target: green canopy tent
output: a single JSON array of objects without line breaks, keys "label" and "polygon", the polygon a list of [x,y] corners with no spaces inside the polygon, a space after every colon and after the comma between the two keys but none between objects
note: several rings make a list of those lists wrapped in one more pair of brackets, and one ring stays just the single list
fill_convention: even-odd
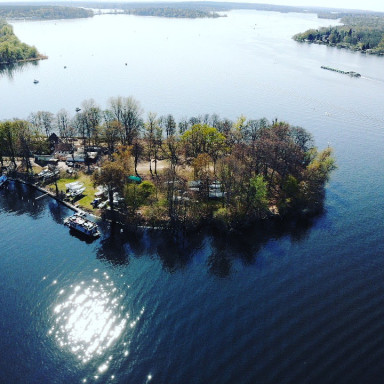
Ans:
[{"label": "green canopy tent", "polygon": [[132,176],[128,176],[128,180],[129,182],[133,182],[139,184],[142,182],[142,179],[139,177],[131,175]]}]

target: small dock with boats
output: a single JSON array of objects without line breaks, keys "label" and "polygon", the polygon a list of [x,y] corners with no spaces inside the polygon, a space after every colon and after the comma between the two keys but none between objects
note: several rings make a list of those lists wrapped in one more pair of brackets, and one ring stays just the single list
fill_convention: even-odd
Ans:
[{"label": "small dock with boats", "polygon": [[100,236],[100,232],[97,224],[94,222],[86,218],[84,213],[78,212],[64,219],[64,224],[70,228],[91,238],[96,238]]},{"label": "small dock with boats", "polygon": [[353,71],[345,71],[341,70],[326,66],[321,66],[321,68],[327,70],[339,73],[348,75],[352,77],[361,77],[361,74],[358,73]]}]

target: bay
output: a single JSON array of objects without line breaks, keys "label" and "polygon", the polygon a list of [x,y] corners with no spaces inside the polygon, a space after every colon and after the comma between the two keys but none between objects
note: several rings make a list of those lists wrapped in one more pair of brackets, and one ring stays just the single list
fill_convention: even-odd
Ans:
[{"label": "bay", "polygon": [[[384,372],[383,279],[383,128],[382,96],[384,85],[383,58],[322,46],[299,44],[290,39],[294,33],[336,21],[317,19],[315,15],[248,11],[231,11],[226,18],[211,20],[172,20],[121,15],[105,15],[83,20],[12,23],[21,40],[35,45],[50,59],[0,75],[0,118],[27,117],[29,113],[47,109],[54,113],[63,107],[74,112],[84,99],[93,98],[104,108],[109,97],[131,95],[140,100],[145,110],[182,117],[212,112],[233,119],[242,114],[250,118],[282,119],[311,131],[319,147],[333,146],[338,166],[328,186],[324,213],[308,222],[297,222],[270,229],[256,228],[243,236],[222,238],[219,234],[203,233],[179,240],[158,232],[128,233],[105,227],[101,239],[89,244],[71,235],[61,221],[71,212],[51,200],[33,200],[40,193],[13,182],[0,192],[0,381],[7,383],[130,382],[255,383],[341,383],[380,382]],[[323,70],[321,65],[359,72],[363,76],[358,79]]]}]

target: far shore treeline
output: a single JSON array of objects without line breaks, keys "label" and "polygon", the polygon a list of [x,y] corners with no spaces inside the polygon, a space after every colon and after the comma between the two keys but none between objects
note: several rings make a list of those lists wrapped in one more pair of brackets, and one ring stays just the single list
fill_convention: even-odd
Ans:
[{"label": "far shore treeline", "polygon": [[[67,144],[68,153],[79,151],[87,152],[91,148],[100,147],[104,153],[92,175],[94,184],[104,186],[109,204],[103,212],[110,217],[116,211],[127,223],[158,226],[194,226],[204,222],[215,222],[230,228],[246,225],[272,216],[297,215],[318,212],[322,207],[326,183],[335,164],[331,148],[320,151],[315,147],[312,136],[305,129],[277,120],[270,122],[263,118],[255,120],[241,116],[235,121],[208,114],[189,118],[184,118],[177,122],[172,114],[158,116],[152,112],[144,114],[139,102],[132,97],[110,98],[107,109],[103,110],[91,99],[83,102],[80,110],[72,117],[64,108],[55,115],[46,111],[33,112],[27,120],[4,121],[0,123],[0,162],[2,166],[32,176],[34,172],[31,162],[31,154],[50,154],[48,137],[55,131],[60,138],[61,142]],[[143,180],[140,184],[128,183],[129,177],[135,175]],[[116,207],[115,194],[122,196],[123,203]],[[139,170],[138,164],[148,163],[147,171]]]},{"label": "far shore treeline", "polygon": [[310,29],[305,32],[296,34],[293,39],[300,42],[304,42],[322,44],[339,47],[371,54],[384,55],[384,19],[383,15],[373,14],[361,14],[353,15],[346,15],[341,18],[342,26],[335,26],[325,27],[318,29]]},{"label": "far shore treeline", "polygon": [[0,4],[0,18],[7,19],[39,20],[66,19],[85,18],[93,16],[93,10],[76,7],[45,5],[39,5],[27,4],[29,5],[17,4],[12,5],[6,4]]}]

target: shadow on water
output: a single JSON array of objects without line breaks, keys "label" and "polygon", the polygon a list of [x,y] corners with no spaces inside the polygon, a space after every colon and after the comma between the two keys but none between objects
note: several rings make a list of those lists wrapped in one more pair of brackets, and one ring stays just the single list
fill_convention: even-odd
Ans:
[{"label": "shadow on water", "polygon": [[9,79],[13,79],[15,74],[20,73],[27,69],[31,66],[38,66],[40,62],[36,61],[32,61],[28,62],[12,63],[6,65],[2,64],[1,66],[0,64],[0,77],[5,76],[9,78]]},{"label": "shadow on water", "polygon": [[131,257],[139,258],[144,257],[158,257],[161,261],[163,268],[170,273],[186,268],[194,257],[201,255],[208,255],[206,263],[209,273],[219,277],[226,277],[231,274],[233,263],[237,260],[246,265],[253,265],[261,248],[271,240],[288,237],[295,242],[302,241],[308,234],[309,230],[320,215],[310,218],[276,220],[266,223],[259,224],[241,231],[231,232],[209,228],[187,235],[183,233],[174,233],[163,230],[130,230],[116,224],[109,227],[106,233],[110,234],[100,242],[101,244],[97,251],[97,257],[109,262],[115,266],[128,265]]},{"label": "shadow on water", "polygon": [[[191,263],[193,258],[204,259],[209,273],[219,277],[227,277],[232,273],[234,262],[240,262],[244,265],[253,265],[261,248],[271,240],[288,237],[294,242],[301,242],[308,234],[315,221],[321,217],[322,213],[312,217],[280,220],[276,219],[265,222],[237,231],[229,231],[216,228],[208,228],[192,233],[174,232],[163,230],[139,229],[133,229],[105,222],[98,223],[102,233],[102,238],[95,241],[97,258],[105,261],[116,267],[129,265],[131,258],[149,257],[160,260],[164,269],[170,273],[187,268]],[[35,200],[42,193],[22,183],[10,182],[6,187],[0,190],[0,209],[19,215],[26,214],[37,220],[41,215],[44,209],[48,208],[53,220],[59,224],[63,224],[64,217],[68,215],[68,208],[54,200],[47,197]],[[90,245],[95,240],[70,229],[69,234]]]},{"label": "shadow on water", "polygon": [[42,193],[22,183],[14,182],[8,182],[0,191],[0,207],[5,211],[14,213],[18,215],[23,215],[25,214],[35,219],[38,219],[42,213],[46,205],[44,198],[36,200],[37,197],[42,195]]},{"label": "shadow on water", "polygon": [[105,237],[100,241],[100,245],[97,250],[97,258],[101,260],[105,260],[115,266],[125,266],[129,264],[130,254],[129,250],[127,248],[127,240],[121,231],[123,229],[120,225],[112,223],[110,224],[103,223],[99,225],[103,233],[109,233],[109,236]]},{"label": "shadow on water", "polygon": [[48,207],[52,217],[55,222],[59,224],[63,224],[63,219],[67,213],[68,212],[68,208],[56,200],[52,199],[49,199]]},{"label": "shadow on water", "polygon": [[314,223],[321,215],[320,214],[309,218],[283,219],[285,220],[277,219],[264,223],[257,224],[241,231],[229,232],[223,232],[216,229],[209,232],[211,250],[207,261],[208,269],[210,273],[219,277],[225,277],[230,275],[234,260],[239,260],[245,265],[250,265],[254,264],[260,249],[270,241],[288,236],[294,242],[299,242],[305,239]]},{"label": "shadow on water", "polygon": [[84,234],[71,228],[69,228],[69,234],[73,237],[77,238],[77,239],[86,243],[89,244],[93,243],[96,239],[88,236]]}]

